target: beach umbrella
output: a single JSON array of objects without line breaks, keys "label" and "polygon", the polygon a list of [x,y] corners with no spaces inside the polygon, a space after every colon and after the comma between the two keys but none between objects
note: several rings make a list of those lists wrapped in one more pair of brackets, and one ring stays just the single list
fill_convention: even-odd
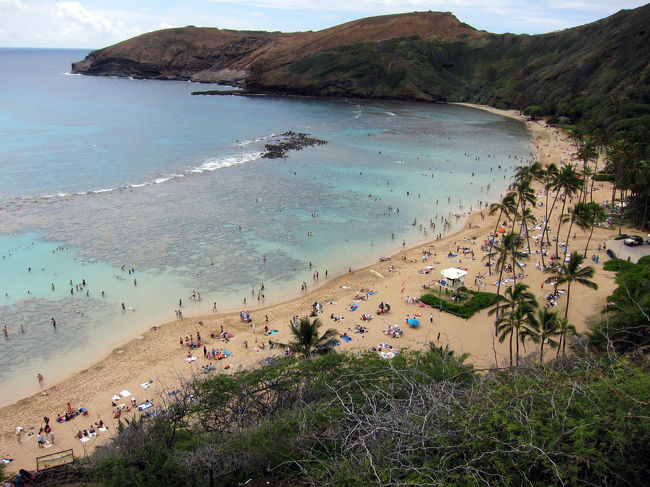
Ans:
[{"label": "beach umbrella", "polygon": [[498,229],[497,232],[498,233],[500,234],[505,232],[505,228],[503,227],[502,227]]},{"label": "beach umbrella", "polygon": [[411,318],[407,321],[410,326],[419,326],[420,324],[420,323],[417,319]]}]

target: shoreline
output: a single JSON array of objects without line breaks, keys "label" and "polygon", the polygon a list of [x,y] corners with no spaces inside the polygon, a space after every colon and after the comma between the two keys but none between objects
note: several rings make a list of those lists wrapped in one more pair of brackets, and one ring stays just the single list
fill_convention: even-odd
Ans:
[{"label": "shoreline", "polygon": [[[470,361],[477,365],[494,363],[494,356],[505,357],[505,345],[496,343],[492,337],[492,324],[482,327],[486,315],[479,314],[467,321],[428,308],[417,308],[404,302],[406,296],[420,297],[423,284],[429,284],[444,266],[468,266],[471,275],[484,270],[480,259],[483,254],[475,247],[479,259],[472,261],[461,259],[457,262],[445,257],[448,249],[471,244],[462,236],[466,232],[478,235],[477,243],[493,230],[495,217],[486,217],[484,221],[480,211],[474,211],[456,223],[457,228],[439,240],[430,240],[395,252],[389,260],[368,265],[354,271],[320,280],[313,290],[283,302],[249,308],[258,333],[239,320],[238,312],[233,310],[195,315],[153,326],[145,333],[115,348],[102,359],[41,393],[30,396],[0,409],[0,420],[3,434],[0,440],[0,455],[16,459],[6,467],[8,471],[34,467],[34,458],[40,454],[53,453],[64,448],[74,448],[76,456],[83,455],[108,439],[115,429],[110,398],[115,393],[128,388],[138,399],[151,398],[154,403],[161,406],[167,391],[188,375],[201,373],[200,366],[212,362],[226,374],[257,365],[263,358],[277,354],[261,347],[254,351],[254,344],[264,337],[265,314],[269,316],[269,327],[280,331],[274,338],[283,341],[289,339],[288,322],[292,316],[305,316],[314,301],[324,304],[324,313],[320,316],[324,328],[335,327],[341,332],[356,324],[364,324],[370,330],[360,337],[352,332],[353,343],[341,345],[341,351],[364,350],[385,341],[398,348],[413,348],[425,346],[433,340],[440,346],[447,344],[459,353],[471,352]],[[67,401],[75,407],[86,407],[90,412],[87,418],[54,427],[56,443],[50,450],[39,450],[35,443],[35,436],[24,437],[21,445],[17,443],[14,433],[16,426],[37,428],[43,415],[56,418],[56,414],[65,412]],[[193,353],[200,358],[190,365],[184,360],[188,350],[179,344],[179,338],[198,332],[206,339],[209,348],[227,348],[235,353],[232,358],[219,362],[201,358],[201,349]],[[530,122],[516,112],[462,103],[457,104],[524,121],[531,134],[531,147],[542,164],[550,160],[536,142],[553,141],[554,129]],[[404,314],[422,313],[420,320],[427,323],[419,329],[404,329],[404,338],[392,339],[383,334],[384,324],[391,322],[404,325]],[[100,418],[109,425],[109,432],[82,445],[73,435],[77,429],[84,429]],[[368,302],[362,301],[356,314],[346,309],[356,289],[374,289],[378,295]],[[374,314],[379,301],[391,301],[392,312],[367,323],[358,320],[361,311]],[[218,332],[220,325],[235,336],[228,344],[209,338],[211,332]],[[439,252],[430,258],[434,263],[422,260],[422,250]],[[610,294],[605,288],[613,288],[613,275],[610,286],[601,287],[597,299]],[[421,269],[427,265],[436,266],[433,275],[421,273]],[[346,317],[344,321],[332,322],[330,314]],[[150,380],[154,381],[150,391],[139,386]],[[565,156],[570,147],[565,139],[562,146]],[[387,270],[392,264],[398,269],[395,273]],[[242,340],[249,342],[250,347],[243,347]],[[594,236],[592,246],[599,240]],[[427,319],[430,312],[431,325]]]}]

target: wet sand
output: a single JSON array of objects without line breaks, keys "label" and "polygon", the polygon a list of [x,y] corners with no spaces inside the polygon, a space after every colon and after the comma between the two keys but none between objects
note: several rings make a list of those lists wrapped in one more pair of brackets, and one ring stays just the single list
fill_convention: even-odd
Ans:
[{"label": "wet sand", "polygon": [[[212,303],[204,302],[205,314],[183,318],[156,327],[113,350],[110,354],[58,384],[48,384],[46,367],[43,392],[0,409],[0,456],[15,459],[6,468],[11,472],[22,468],[35,469],[37,456],[72,448],[76,456],[84,456],[109,439],[117,427],[111,397],[126,389],[132,393],[138,404],[148,399],[159,409],[169,397],[168,392],[177,388],[181,379],[202,374],[201,367],[211,362],[216,366],[216,373],[230,373],[256,366],[264,359],[282,352],[268,347],[268,341],[290,342],[290,321],[293,316],[305,316],[311,311],[313,302],[323,304],[322,331],[331,327],[352,337],[352,342],[341,342],[340,351],[365,351],[386,342],[397,350],[405,348],[420,349],[433,342],[441,346],[449,345],[456,353],[470,353],[468,361],[479,367],[508,366],[508,343],[499,344],[494,338],[493,320],[483,311],[466,320],[425,307],[406,303],[406,297],[420,297],[428,286],[441,277],[440,270],[450,267],[467,268],[466,286],[476,290],[475,276],[488,273],[480,246],[494,230],[496,218],[485,211],[470,214],[461,230],[442,239],[404,250],[382,262],[338,276],[307,283],[309,292],[287,302],[265,307],[249,307],[256,330],[240,320],[239,312],[212,313]],[[595,250],[598,244],[616,234],[616,230],[595,229],[588,254],[587,263],[596,267],[597,292],[575,284],[571,294],[570,321],[579,331],[585,331],[589,320],[598,315],[608,295],[615,289],[614,274],[601,269],[606,253]],[[527,122],[539,160],[544,163],[570,162],[573,149],[567,136],[542,122]],[[198,359],[191,363],[187,363],[188,347],[179,344],[179,337],[196,336],[198,331],[208,349],[228,349],[233,355],[220,361],[203,359],[202,347],[192,352]],[[524,272],[528,275],[524,280],[542,303],[548,290],[540,286],[547,276],[536,267],[540,255],[531,255]],[[48,449],[38,449],[36,437],[44,416],[49,416],[56,443]],[[75,435],[76,431],[86,429],[101,417],[109,429],[83,444]],[[56,423],[57,414],[64,414],[69,401],[73,408],[87,407],[89,414],[62,424]],[[588,236],[576,227],[568,249],[583,250]],[[611,193],[608,183],[598,183],[594,201],[605,201]],[[484,277],[481,290],[496,292],[497,275]],[[402,326],[402,338],[392,338],[383,333],[389,324]],[[474,106],[504,116],[525,120],[518,112]],[[222,325],[233,336],[228,343],[210,337],[211,333],[219,333]],[[462,250],[456,258],[447,257],[450,252],[456,253],[459,246],[474,250],[475,260],[466,259]],[[367,300],[354,301],[355,294],[362,289],[376,292]],[[538,356],[538,346],[528,342],[521,354]],[[377,315],[379,302],[390,302],[391,313]],[[407,316],[417,318],[422,324],[417,328],[411,328],[405,323]],[[272,336],[264,335],[265,315],[269,318],[268,327],[279,331]],[[15,432],[18,425],[26,430],[19,445]],[[365,334],[355,334],[355,324],[369,328]],[[540,223],[545,208],[537,207],[533,210]],[[363,313],[371,313],[375,318],[365,323],[360,318]],[[563,314],[566,303],[562,296],[556,309]],[[601,257],[597,266],[588,258],[594,253]],[[422,260],[423,250],[433,253],[426,261]],[[345,318],[339,322],[330,319],[331,314]],[[551,220],[551,228],[556,229],[557,215]],[[359,305],[357,311],[348,311],[352,303]],[[129,397],[116,403],[131,405]],[[139,413],[132,411],[122,416],[129,418]],[[563,227],[560,240],[564,240],[567,229]],[[140,385],[152,381],[146,390]],[[434,236],[440,230],[430,230]],[[30,427],[33,435],[26,434]]]}]

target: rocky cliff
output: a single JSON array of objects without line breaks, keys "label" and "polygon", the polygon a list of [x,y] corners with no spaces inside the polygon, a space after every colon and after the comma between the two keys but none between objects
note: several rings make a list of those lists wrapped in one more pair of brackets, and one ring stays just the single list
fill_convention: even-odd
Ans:
[{"label": "rocky cliff", "polygon": [[450,13],[421,12],[415,13],[381,16],[357,20],[316,32],[282,33],[234,31],[211,28],[188,27],[169,29],[148,33],[90,53],[85,60],[72,64],[72,72],[91,75],[126,76],[141,78],[175,79],[236,84],[243,87],[248,79],[255,79],[258,86],[260,79],[299,59],[341,46],[415,36],[426,38],[433,36],[443,39],[474,39],[486,34],[460,22]]}]

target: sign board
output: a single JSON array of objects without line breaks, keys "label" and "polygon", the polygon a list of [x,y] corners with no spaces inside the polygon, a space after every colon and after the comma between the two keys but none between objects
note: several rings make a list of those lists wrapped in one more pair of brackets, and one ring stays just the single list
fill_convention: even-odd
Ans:
[{"label": "sign board", "polygon": [[70,463],[74,462],[74,454],[72,449],[68,449],[55,453],[42,456],[36,458],[36,462],[37,470],[43,470],[48,469],[53,467]]}]

